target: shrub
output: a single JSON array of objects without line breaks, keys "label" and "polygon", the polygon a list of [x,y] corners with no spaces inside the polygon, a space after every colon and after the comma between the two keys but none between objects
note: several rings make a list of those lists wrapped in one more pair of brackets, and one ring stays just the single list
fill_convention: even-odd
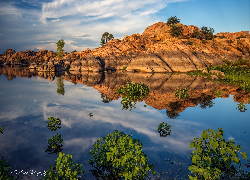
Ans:
[{"label": "shrub", "polygon": [[172,126],[168,125],[166,124],[168,123],[163,122],[159,124],[161,125],[158,126],[158,132],[160,133],[160,137],[165,137],[169,135],[170,135],[171,132],[170,127]]},{"label": "shrub", "polygon": [[247,159],[246,152],[241,153],[242,149],[240,145],[235,145],[234,140],[226,141],[223,137],[224,131],[220,128],[218,128],[218,131],[212,130],[213,129],[204,130],[200,138],[195,138],[190,144],[190,148],[195,148],[195,150],[191,152],[192,165],[189,166],[189,169],[193,175],[189,175],[189,179],[220,179],[220,177],[223,179],[230,179],[238,173],[243,176],[243,172],[240,167],[239,170],[230,165],[233,163],[242,165],[237,153],[238,152],[242,154],[242,158]]},{"label": "shrub", "polygon": [[172,15],[167,21],[167,23],[166,24],[170,26],[175,24],[180,23],[180,18],[179,20],[176,16],[172,17]]},{"label": "shrub", "polygon": [[123,109],[130,109],[131,112],[132,108],[135,108],[135,101],[139,101],[146,97],[148,95],[149,91],[149,89],[147,85],[142,83],[137,83],[127,82],[125,86],[126,87],[120,87],[116,89],[115,93],[119,95],[123,95],[121,103],[123,105]]},{"label": "shrub", "polygon": [[10,169],[10,165],[8,164],[4,164],[8,162],[6,160],[2,160],[0,157],[0,179],[3,180],[1,179],[5,180],[4,179],[12,180],[12,179],[14,180],[14,177],[9,174],[10,172],[9,173]]},{"label": "shrub", "polygon": [[93,156],[88,161],[95,169],[91,170],[93,174],[97,179],[101,178],[102,179],[120,179],[124,178],[125,180],[130,179],[142,179],[146,176],[147,172],[152,171],[152,173],[155,173],[153,165],[148,165],[148,158],[146,154],[142,150],[142,144],[139,139],[134,139],[130,136],[129,136],[122,132],[115,130],[112,134],[108,134],[107,137],[102,137],[102,140],[98,139],[93,146],[94,146],[94,151],[90,150],[89,155]]},{"label": "shrub", "polygon": [[127,65],[123,66],[122,71],[126,70],[127,66],[125,66]]},{"label": "shrub", "polygon": [[197,29],[196,28],[193,32],[192,37],[197,39],[201,39],[199,40],[203,39],[203,36],[201,32]]},{"label": "shrub", "polygon": [[61,123],[61,120],[58,118],[54,118],[54,116],[49,118],[48,117],[48,122],[45,123],[49,124],[47,126],[49,130],[54,131],[58,131],[56,130],[62,128],[60,127]]},{"label": "shrub", "polygon": [[204,39],[208,40],[212,40],[213,38],[214,29],[213,28],[209,28],[204,26],[201,28],[202,34]]},{"label": "shrub", "polygon": [[65,153],[63,153],[59,152],[59,156],[57,159],[55,165],[54,163],[54,167],[50,166],[48,171],[46,171],[46,175],[42,178],[48,180],[68,179],[72,179],[81,178],[81,174],[84,174],[85,172],[83,169],[83,165],[81,164],[76,164],[72,158],[72,155],[69,155],[69,154],[65,156]]},{"label": "shrub", "polygon": [[172,37],[179,37],[183,35],[182,33],[182,29],[181,26],[171,25],[170,33]]},{"label": "shrub", "polygon": [[179,99],[185,99],[189,97],[188,93],[186,92],[188,92],[188,88],[182,88],[181,86],[175,89],[175,97]]}]

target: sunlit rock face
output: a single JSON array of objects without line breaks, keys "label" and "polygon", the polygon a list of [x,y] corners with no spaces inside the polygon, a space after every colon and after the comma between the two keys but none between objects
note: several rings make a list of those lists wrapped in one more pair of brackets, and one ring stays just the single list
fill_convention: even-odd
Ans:
[{"label": "sunlit rock face", "polygon": [[[10,49],[4,54],[0,56],[0,62],[4,63],[5,62],[13,64],[21,62],[31,63],[34,62],[47,65],[52,61],[58,64],[59,62],[70,61],[71,71],[92,71],[94,72],[103,71],[110,67],[118,70],[124,68],[125,66],[131,71],[150,72],[186,72],[196,70],[201,70],[209,66],[223,64],[223,60],[233,61],[239,58],[250,59],[250,36],[249,31],[245,31],[233,33],[217,33],[212,40],[202,40],[194,38],[194,32],[202,32],[198,27],[191,25],[189,26],[179,23],[175,25],[181,28],[182,36],[178,37],[172,37],[170,33],[171,27],[161,21],[146,28],[142,35],[138,34],[126,35],[122,40],[114,39],[105,44],[104,46],[93,49],[92,51],[88,48],[84,51],[79,52],[73,51],[70,53],[64,52],[61,60],[57,58],[56,53],[47,50],[43,50],[36,52],[28,50],[24,51],[16,52]],[[44,67],[39,69],[44,72]]]}]

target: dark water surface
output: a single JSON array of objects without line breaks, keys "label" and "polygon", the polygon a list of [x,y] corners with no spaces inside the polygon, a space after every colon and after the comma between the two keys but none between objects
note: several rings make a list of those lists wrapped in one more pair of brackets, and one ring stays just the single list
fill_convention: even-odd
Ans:
[{"label": "dark water surface", "polygon": [[[82,179],[95,179],[88,170],[92,167],[88,164],[89,152],[98,138],[105,137],[116,130],[121,131],[128,135],[132,133],[132,137],[141,141],[143,145],[143,150],[149,158],[149,164],[154,164],[157,172],[165,172],[163,178],[188,178],[191,155],[190,142],[200,137],[203,131],[211,128],[217,131],[221,127],[224,131],[224,138],[241,145],[243,151],[250,157],[250,105],[245,103],[247,111],[240,113],[237,100],[245,96],[250,98],[246,92],[239,92],[237,88],[226,86],[219,86],[228,98],[216,98],[210,93],[217,85],[207,80],[197,78],[193,79],[185,75],[152,74],[134,75],[107,74],[103,76],[94,74],[76,75],[63,75],[61,81],[64,85],[64,93],[58,93],[58,78],[53,75],[44,75],[36,76],[24,69],[14,70],[2,68],[0,79],[0,127],[4,127],[3,134],[0,133],[0,158],[7,160],[11,167],[11,172],[19,174],[33,174],[30,179],[38,179],[55,161],[58,155],[45,152],[48,147],[47,140],[57,133],[62,135],[63,143],[63,152],[72,155],[75,162],[83,164],[85,173]],[[136,103],[136,108],[131,110],[122,110],[121,99],[112,93],[114,89],[127,80],[134,81],[142,81],[150,86],[150,96],[144,101]],[[191,88],[190,93],[194,100],[186,102],[176,111],[180,115],[171,120],[166,112],[171,111],[171,100],[174,96],[174,89],[181,85]],[[54,133],[47,128],[47,119],[52,116],[61,119],[62,123],[61,128]],[[160,137],[157,128],[163,121],[171,126],[171,135],[166,137]],[[201,108],[199,103],[195,105],[195,100],[199,101],[199,97],[205,95],[211,95],[212,107]],[[92,118],[88,115],[92,113]],[[88,76],[87,80],[83,77]]]}]

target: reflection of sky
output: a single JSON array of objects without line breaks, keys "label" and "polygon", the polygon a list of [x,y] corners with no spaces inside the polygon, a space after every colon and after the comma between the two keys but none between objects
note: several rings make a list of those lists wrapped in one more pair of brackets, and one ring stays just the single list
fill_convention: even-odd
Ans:
[{"label": "reflection of sky", "polygon": [[[188,108],[175,119],[167,119],[166,110],[157,110],[149,106],[144,107],[145,102],[136,102],[136,108],[131,111],[123,110],[119,100],[104,104],[98,91],[90,87],[84,85],[71,83],[64,80],[64,84],[65,92],[64,96],[57,94],[57,88],[56,79],[52,82],[37,77],[29,79],[17,77],[11,81],[7,81],[6,77],[0,76],[0,127],[4,127],[4,134],[0,134],[0,157],[6,159],[12,165],[12,169],[22,170],[26,171],[31,170],[41,171],[53,164],[58,155],[51,155],[45,152],[48,146],[46,140],[59,132],[64,140],[63,152],[67,154],[72,154],[75,162],[80,162],[85,166],[86,176],[90,176],[88,170],[90,167],[86,161],[90,158],[88,153],[97,139],[105,136],[115,130],[122,131],[128,134],[133,134],[133,138],[139,139],[143,142],[144,151],[148,156],[151,163],[157,163],[156,169],[168,171],[168,167],[164,161],[174,156],[186,159],[190,156],[191,150],[189,146],[194,137],[199,137],[205,129],[212,128],[216,130],[219,127],[225,131],[224,136],[226,140],[232,139],[243,147],[243,151],[250,152],[250,133],[249,129],[250,125],[249,117],[250,113],[250,106],[247,104],[247,111],[242,113],[237,110],[237,103],[233,102],[232,95],[227,99],[218,98],[213,100],[214,104],[212,108],[206,109],[202,109],[197,106]],[[46,124],[47,119],[52,116],[62,119],[62,128],[56,132],[52,132],[47,129]],[[166,137],[160,137],[157,128],[161,122],[165,122],[171,125],[171,135]],[[93,116],[89,117],[90,112]]]}]

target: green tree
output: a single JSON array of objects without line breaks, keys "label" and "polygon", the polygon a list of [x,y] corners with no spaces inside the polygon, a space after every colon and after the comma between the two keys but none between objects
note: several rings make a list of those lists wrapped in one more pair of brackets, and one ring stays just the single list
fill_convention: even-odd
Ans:
[{"label": "green tree", "polygon": [[172,126],[168,125],[166,124],[168,123],[163,122],[159,124],[161,125],[158,126],[158,132],[160,133],[160,137],[165,137],[169,135],[170,135],[171,132],[170,127]]},{"label": "green tree", "polygon": [[123,109],[129,109],[131,112],[132,108],[135,108],[136,101],[140,101],[148,95],[149,91],[149,89],[147,85],[142,83],[137,83],[127,82],[125,86],[126,87],[120,87],[116,89],[115,93],[123,96],[121,102],[122,106],[123,104]]},{"label": "green tree", "polygon": [[102,93],[101,94],[102,102],[104,103],[108,103],[112,101],[113,100],[106,95]]},{"label": "green tree", "polygon": [[192,163],[189,167],[189,169],[193,175],[188,176],[191,179],[218,179],[216,178],[230,179],[238,175],[235,174],[240,173],[242,178],[245,176],[243,170],[242,172],[241,167],[237,170],[235,166],[231,165],[233,163],[242,165],[237,153],[237,152],[242,154],[243,159],[247,159],[246,152],[241,153],[240,150],[242,150],[241,145],[235,145],[234,140],[226,141],[223,137],[224,131],[220,128],[218,128],[218,131],[212,130],[213,129],[204,130],[200,138],[195,138],[190,144],[190,148],[195,148],[195,151],[192,151],[191,155]]},{"label": "green tree", "polygon": [[8,164],[4,164],[8,162],[6,160],[2,160],[0,157],[0,180],[6,180],[4,179],[12,180],[12,179],[14,180],[13,176],[12,176],[9,174],[10,172],[9,173],[10,169],[10,165]]},{"label": "green tree", "polygon": [[49,154],[54,154],[52,153],[56,154],[62,151],[63,150],[62,146],[63,148],[63,139],[61,138],[61,134],[57,134],[52,137],[49,137],[51,138],[47,141],[48,143],[48,147],[46,151],[44,152],[49,152]]},{"label": "green tree", "polygon": [[108,33],[109,32],[105,32],[102,36],[100,44],[102,47],[104,45],[109,41],[113,39],[114,39],[113,35]]},{"label": "green tree", "polygon": [[81,173],[82,175],[86,172],[83,169],[83,165],[81,164],[76,164],[72,158],[72,155],[69,155],[69,154],[65,156],[65,153],[63,153],[59,152],[59,155],[54,166],[50,166],[48,171],[46,171],[46,175],[41,179],[50,180],[64,180],[68,179],[72,180],[74,179],[81,178]]},{"label": "green tree", "polygon": [[171,24],[170,35],[173,37],[181,37],[183,35],[182,32],[182,27],[181,26],[177,26],[173,24],[172,26]]},{"label": "green tree", "polygon": [[212,40],[213,38],[214,29],[213,28],[209,28],[204,26],[201,28],[201,32],[203,36],[203,39],[208,40]]},{"label": "green tree", "polygon": [[179,20],[176,16],[172,17],[172,15],[167,21],[167,23],[166,24],[170,26],[174,25],[175,24],[180,23],[180,18]]},{"label": "green tree", "polygon": [[91,172],[98,180],[99,178],[106,179],[123,179],[121,178],[130,179],[136,179],[134,178],[142,179],[146,176],[147,172],[152,171],[153,175],[155,173],[153,165],[148,165],[148,158],[146,154],[142,150],[142,144],[140,140],[134,139],[130,136],[127,135],[122,132],[115,131],[111,134],[106,135],[108,136],[97,140],[94,145],[94,151],[90,150],[89,155],[93,156],[89,160],[89,162],[94,168]]},{"label": "green tree", "polygon": [[58,77],[57,80],[57,93],[63,95],[64,96],[65,91],[64,87],[64,83],[62,78],[60,77]]},{"label": "green tree", "polygon": [[58,118],[54,118],[54,116],[49,118],[48,117],[48,122],[45,123],[49,124],[47,126],[49,130],[54,131],[58,131],[56,130],[62,128],[60,127],[61,123],[61,120]]},{"label": "green tree", "polygon": [[62,58],[64,49],[63,48],[65,44],[64,40],[63,39],[59,40],[56,44],[57,44],[57,53],[56,51],[58,59],[61,58]]}]

